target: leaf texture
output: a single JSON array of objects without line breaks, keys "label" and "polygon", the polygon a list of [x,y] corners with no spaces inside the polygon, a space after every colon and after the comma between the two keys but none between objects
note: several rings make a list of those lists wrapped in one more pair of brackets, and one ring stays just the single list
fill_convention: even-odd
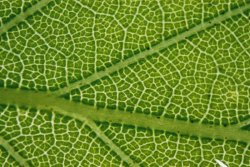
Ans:
[{"label": "leaf texture", "polygon": [[36,0],[12,1],[2,0],[0,4],[0,166],[146,166],[218,166],[218,162],[222,162],[231,167],[247,167],[250,163],[250,133],[249,129],[250,105],[250,0],[215,1],[199,0],[181,1],[159,0],[138,0],[134,1],[114,0],[95,1],[81,0]]}]

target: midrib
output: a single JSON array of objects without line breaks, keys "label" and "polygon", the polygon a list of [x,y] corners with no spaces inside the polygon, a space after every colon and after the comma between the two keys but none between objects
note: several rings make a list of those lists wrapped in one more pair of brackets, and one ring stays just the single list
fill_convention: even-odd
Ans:
[{"label": "midrib", "polygon": [[236,126],[230,126],[226,127],[220,126],[213,126],[205,124],[191,123],[184,121],[168,119],[163,118],[159,119],[155,117],[137,113],[132,114],[127,112],[115,111],[104,109],[97,109],[91,106],[73,102],[57,97],[53,95],[41,92],[24,91],[24,90],[7,89],[1,88],[0,91],[0,102],[9,104],[24,105],[31,107],[35,107],[39,109],[51,109],[55,112],[71,117],[75,119],[83,121],[87,119],[104,122],[111,122],[131,125],[148,128],[162,130],[177,133],[197,136],[200,137],[205,137],[232,140],[242,141],[249,144],[250,142],[250,132],[242,130]]},{"label": "midrib", "polygon": [[238,8],[233,10],[229,10],[229,11],[222,15],[220,15],[212,19],[202,23],[190,29],[171,38],[167,40],[163,41],[147,50],[146,50],[135,55],[112,66],[108,68],[103,71],[97,72],[88,77],[73,83],[63,88],[53,92],[53,94],[61,95],[67,93],[71,90],[91,83],[106,76],[110,74],[126,67],[129,65],[139,61],[141,59],[145,58],[150,55],[158,52],[165,48],[166,48],[174,44],[186,39],[186,38],[198,33],[199,32],[213,26],[213,25],[218,24],[232,17],[233,16],[243,13],[244,10],[250,9],[250,3]]}]

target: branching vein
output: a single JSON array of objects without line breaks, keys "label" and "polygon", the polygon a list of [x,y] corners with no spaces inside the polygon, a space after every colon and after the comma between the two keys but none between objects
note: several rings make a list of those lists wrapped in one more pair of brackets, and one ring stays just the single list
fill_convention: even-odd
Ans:
[{"label": "branching vein", "polygon": [[128,66],[129,65],[134,63],[154,53],[156,53],[165,48],[183,40],[186,38],[198,33],[199,32],[213,26],[222,22],[232,17],[233,16],[238,15],[244,12],[245,10],[250,9],[250,4],[245,5],[234,10],[229,11],[226,13],[210,20],[211,21],[204,22],[190,29],[189,30],[177,35],[154,46],[148,50],[146,50],[135,55],[108,68],[104,71],[97,72],[92,75],[89,77],[79,81],[73,83],[65,87],[54,92],[52,93],[59,95],[64,94],[70,91],[71,90],[88,84],[110,74]]},{"label": "branching vein", "polygon": [[0,102],[9,104],[24,105],[31,107],[35,107],[39,109],[51,109],[59,113],[73,118],[81,121],[85,121],[87,117],[87,119],[104,122],[112,122],[132,125],[154,129],[162,130],[167,131],[184,134],[193,135],[201,137],[217,138],[229,140],[235,140],[250,143],[250,131],[244,131],[234,126],[230,126],[226,127],[222,126],[215,126],[207,124],[191,123],[184,121],[161,118],[159,119],[155,117],[137,113],[132,113],[116,111],[113,111],[105,109],[98,109],[94,107],[66,100],[52,95],[47,93],[40,92],[36,92],[20,90],[6,89],[0,88]]}]

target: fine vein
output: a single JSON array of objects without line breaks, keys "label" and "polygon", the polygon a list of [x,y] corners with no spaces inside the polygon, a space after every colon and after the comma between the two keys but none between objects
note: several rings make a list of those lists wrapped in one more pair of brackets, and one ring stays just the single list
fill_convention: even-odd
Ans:
[{"label": "fine vein", "polygon": [[49,109],[54,111],[63,115],[69,116],[75,119],[83,121],[87,119],[104,122],[110,122],[126,124],[142,127],[161,130],[178,133],[203,137],[215,138],[242,141],[250,144],[250,131],[245,131],[235,126],[226,126],[228,127],[196,123],[192,123],[185,121],[176,120],[163,118],[157,118],[152,116],[136,113],[132,113],[117,111],[113,111],[106,109],[98,109],[94,107],[66,100],[52,95],[47,93],[41,92],[26,91],[24,90],[7,89],[1,88],[0,91],[0,102],[9,104],[24,105],[31,107],[35,107],[39,109]]},{"label": "fine vein", "polygon": [[140,60],[141,59],[145,58],[149,55],[156,53],[167,47],[172,45],[185,39],[186,38],[198,33],[199,32],[220,23],[225,20],[231,18],[231,17],[242,13],[246,10],[250,8],[250,4],[246,4],[246,5],[233,10],[231,10],[222,15],[220,15],[206,22],[204,22],[182,33],[167,40],[163,41],[147,50],[146,50],[135,55],[112,66],[108,68],[103,71],[97,72],[88,77],[73,83],[63,88],[53,92],[53,94],[61,95],[67,93],[71,90],[88,84],[110,74],[128,66],[129,65],[134,63]]}]

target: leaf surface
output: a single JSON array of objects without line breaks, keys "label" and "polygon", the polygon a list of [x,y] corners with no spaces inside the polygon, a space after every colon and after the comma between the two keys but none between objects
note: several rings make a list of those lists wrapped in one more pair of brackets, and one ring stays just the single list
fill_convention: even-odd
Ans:
[{"label": "leaf surface", "polygon": [[220,161],[230,166],[250,166],[250,133],[249,129],[250,107],[250,5],[249,0],[213,1],[197,0],[176,2],[160,0],[148,1],[107,1],[66,0],[8,1],[2,0],[0,6],[0,166],[205,166],[218,166]]}]

